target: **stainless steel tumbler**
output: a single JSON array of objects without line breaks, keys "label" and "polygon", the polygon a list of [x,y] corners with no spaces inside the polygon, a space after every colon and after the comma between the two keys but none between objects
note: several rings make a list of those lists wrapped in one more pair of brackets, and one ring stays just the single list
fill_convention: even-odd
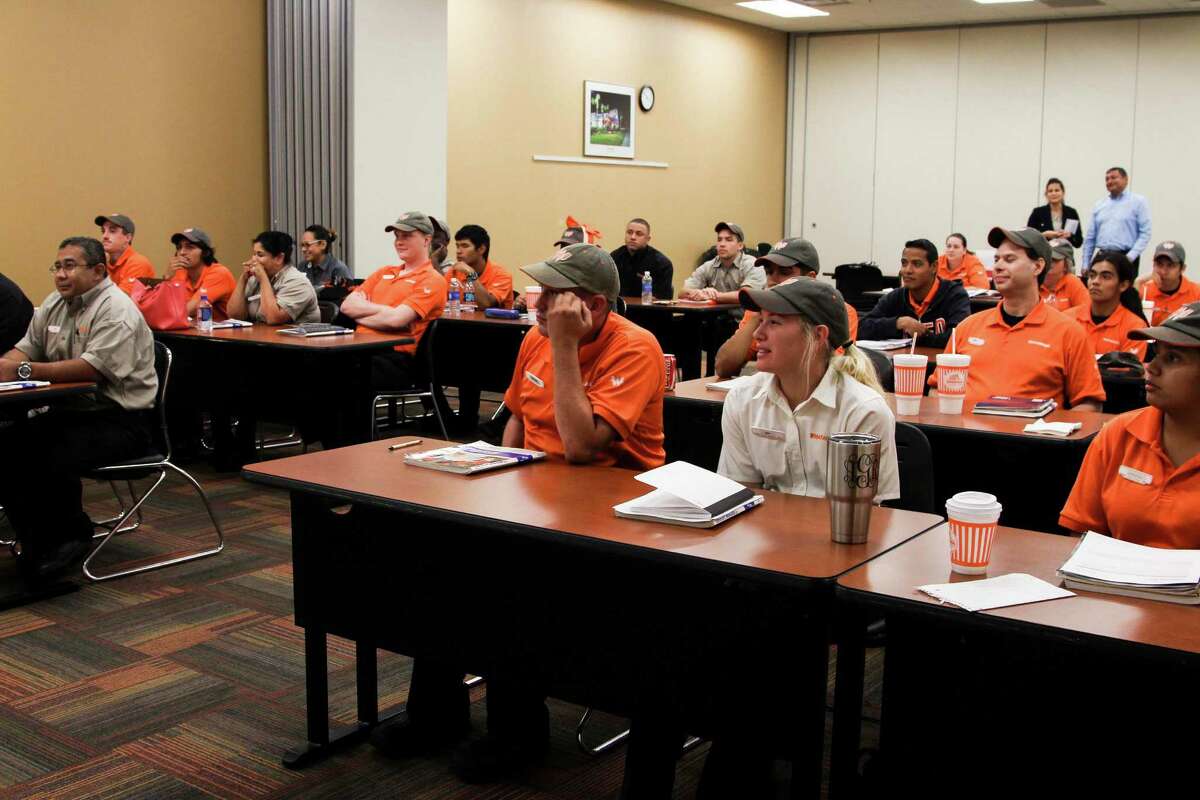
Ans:
[{"label": "stainless steel tumbler", "polygon": [[830,504],[831,539],[836,543],[859,544],[867,542],[871,509],[878,485],[881,438],[875,435],[855,433],[838,433],[829,437],[826,467],[826,496]]}]

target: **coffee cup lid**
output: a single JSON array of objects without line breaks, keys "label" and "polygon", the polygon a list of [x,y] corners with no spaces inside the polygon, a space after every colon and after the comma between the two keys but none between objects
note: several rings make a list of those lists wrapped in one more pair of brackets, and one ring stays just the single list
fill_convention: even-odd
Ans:
[{"label": "coffee cup lid", "polygon": [[957,508],[963,511],[974,512],[986,512],[993,511],[1001,507],[994,495],[985,492],[967,491],[958,493],[948,499],[946,504],[948,508],[953,504]]}]

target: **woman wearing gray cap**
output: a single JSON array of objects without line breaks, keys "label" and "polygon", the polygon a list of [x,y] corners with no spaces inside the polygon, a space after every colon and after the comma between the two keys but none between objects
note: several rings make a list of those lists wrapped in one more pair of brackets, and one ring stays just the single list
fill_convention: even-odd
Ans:
[{"label": "woman wearing gray cap", "polygon": [[1130,338],[1156,341],[1156,356],[1146,367],[1146,393],[1149,406],[1122,414],[1107,423],[1089,447],[1073,489],[1061,513],[1059,524],[1075,532],[1093,531],[1151,547],[1200,549],[1200,449],[1200,302],[1181,307],[1161,325],[1130,332]]}]

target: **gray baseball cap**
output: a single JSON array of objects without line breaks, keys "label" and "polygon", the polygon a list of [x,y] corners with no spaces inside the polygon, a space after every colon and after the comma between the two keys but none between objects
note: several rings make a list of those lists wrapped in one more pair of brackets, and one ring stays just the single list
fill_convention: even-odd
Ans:
[{"label": "gray baseball cap", "polygon": [[797,237],[782,240],[776,243],[767,254],[756,259],[755,266],[761,266],[768,262],[780,266],[789,266],[798,265],[809,271],[817,272],[820,268],[818,254],[814,244],[802,238]]},{"label": "gray baseball cap", "polygon": [[180,242],[185,239],[195,244],[200,244],[204,245],[210,249],[213,249],[212,241],[208,234],[201,229],[192,227],[185,229],[172,235],[171,240],[172,244],[178,246]]},{"label": "gray baseball cap", "polygon": [[811,323],[827,325],[830,330],[830,343],[835,347],[843,347],[851,341],[848,317],[843,297],[835,288],[812,279],[797,278],[768,289],[754,289],[742,288],[739,292],[739,301],[744,308],[754,311],[764,310],[783,315],[801,315]]},{"label": "gray baseball cap", "polygon": [[1182,306],[1178,309],[1160,325],[1132,331],[1128,335],[1130,339],[1153,340],[1177,346],[1192,347],[1200,347],[1200,302]]},{"label": "gray baseball cap", "polygon": [[435,217],[429,215],[429,219],[435,229],[443,234],[449,242],[451,237],[451,233],[447,224]]},{"label": "gray baseball cap", "polygon": [[988,234],[987,241],[992,248],[998,247],[1005,239],[1023,248],[1033,249],[1039,258],[1042,258],[1048,266],[1053,259],[1051,248],[1042,233],[1031,227],[1012,230],[994,226]]},{"label": "gray baseball cap", "polygon": [[124,229],[128,235],[133,236],[135,232],[135,225],[132,219],[126,215],[117,213],[95,216],[94,224],[101,226],[107,221]]},{"label": "gray baseball cap", "polygon": [[554,244],[557,246],[566,246],[574,244],[581,244],[587,242],[585,229],[581,227],[570,227],[565,229],[560,237]]},{"label": "gray baseball cap", "polygon": [[615,263],[609,254],[594,244],[569,244],[544,261],[523,267],[522,271],[540,284],[555,289],[580,288],[593,293],[603,295],[611,302],[615,302],[619,294],[620,281]]},{"label": "gray baseball cap", "polygon": [[740,225],[723,221],[717,223],[714,229],[714,233],[719,233],[723,230],[727,230],[733,234],[739,241],[744,242],[745,238],[744,232]]},{"label": "gray baseball cap", "polygon": [[1157,246],[1154,253],[1154,260],[1160,256],[1164,256],[1168,258],[1176,264],[1185,264],[1185,251],[1183,246],[1179,243],[1175,241],[1164,241]]},{"label": "gray baseball cap", "polygon": [[433,224],[428,216],[418,211],[404,212],[393,224],[385,227],[385,232],[399,231],[404,232],[418,231],[428,235],[433,235]]},{"label": "gray baseball cap", "polygon": [[1069,263],[1071,267],[1074,267],[1074,249],[1069,243],[1063,242],[1051,246],[1052,260],[1054,261],[1065,260]]}]

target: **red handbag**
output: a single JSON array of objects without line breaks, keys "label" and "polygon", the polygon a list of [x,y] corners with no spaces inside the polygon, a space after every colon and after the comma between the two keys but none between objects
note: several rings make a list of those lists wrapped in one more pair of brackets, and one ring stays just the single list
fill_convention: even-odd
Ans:
[{"label": "red handbag", "polygon": [[164,331],[190,328],[186,309],[188,294],[186,287],[179,283],[163,281],[151,287],[146,287],[140,280],[134,280],[129,294],[143,315],[149,327],[153,330]]}]

